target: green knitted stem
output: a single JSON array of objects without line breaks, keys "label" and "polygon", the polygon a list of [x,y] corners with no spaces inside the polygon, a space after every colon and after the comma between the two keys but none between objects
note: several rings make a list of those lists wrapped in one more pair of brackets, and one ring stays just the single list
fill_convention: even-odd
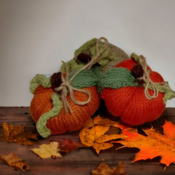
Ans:
[{"label": "green knitted stem", "polygon": [[34,94],[35,91],[39,84],[40,86],[41,84],[44,88],[48,88],[52,86],[51,85],[50,76],[48,79],[45,75],[39,74],[38,74],[31,80],[30,85],[30,92]]},{"label": "green knitted stem", "polygon": [[114,68],[112,69],[111,69],[101,76],[100,80],[99,81],[97,87],[98,85],[98,91],[101,93],[104,89],[105,88],[110,88],[117,89],[123,87],[129,86],[133,87],[138,85],[138,84],[135,80],[134,76],[132,75],[131,71],[127,70],[129,69],[123,68]]},{"label": "green knitted stem", "polygon": [[54,93],[53,93],[51,97],[51,98],[53,102],[53,108],[48,112],[42,115],[38,120],[36,124],[36,127],[40,135],[45,138],[49,136],[50,134],[51,136],[51,132],[49,128],[48,129],[46,125],[48,120],[53,117],[58,115],[60,112],[62,107],[62,103],[58,94]]},{"label": "green knitted stem", "polygon": [[132,53],[130,57],[133,58],[137,63],[138,61],[138,55],[134,53]]}]

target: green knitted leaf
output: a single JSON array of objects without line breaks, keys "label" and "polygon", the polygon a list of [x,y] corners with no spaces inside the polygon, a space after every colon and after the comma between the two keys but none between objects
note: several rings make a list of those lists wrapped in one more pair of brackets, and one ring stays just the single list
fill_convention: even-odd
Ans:
[{"label": "green knitted leaf", "polygon": [[101,76],[100,80],[99,81],[97,87],[98,85],[98,89],[100,93],[102,92],[104,88],[109,88],[118,89],[122,87],[130,86],[133,87],[138,85],[137,81],[136,83],[135,80],[135,79],[131,72],[131,71],[127,70],[129,69],[123,68],[115,68],[111,69]]},{"label": "green knitted leaf", "polygon": [[[91,70],[84,70],[81,72],[71,81],[71,85],[76,88],[90,87],[93,86],[97,85],[97,83],[99,78],[95,72],[95,70],[93,69],[89,69]],[[72,72],[69,76],[70,79],[77,71],[73,71],[75,72]]]},{"label": "green knitted leaf", "polygon": [[45,138],[49,136],[50,134],[51,136],[51,132],[49,128],[48,129],[46,125],[48,120],[53,117],[58,115],[60,112],[62,107],[62,103],[58,94],[54,93],[53,93],[51,97],[51,98],[53,102],[53,108],[48,112],[42,115],[38,120],[36,124],[36,127],[40,135]]},{"label": "green knitted leaf", "polygon": [[31,80],[30,85],[30,92],[33,93],[34,93],[36,88],[40,85],[41,85],[45,88],[47,88],[51,87],[51,83],[50,76],[48,79],[45,75],[39,74],[38,74]]},{"label": "green knitted leaf", "polygon": [[[102,66],[105,66],[109,61],[113,60],[117,60],[118,58],[114,55],[116,54],[110,53],[109,48],[106,48],[99,57],[101,59],[98,63]],[[94,56],[96,55],[96,47],[94,47],[96,46],[92,47],[90,51],[91,51],[91,55]],[[99,48],[98,46],[99,50],[104,46],[99,46]]]},{"label": "green knitted leaf", "polygon": [[77,59],[77,56],[81,53],[85,51],[92,45],[95,43],[96,43],[97,39],[95,38],[94,38],[90,40],[85,43],[79,48],[76,50],[75,50],[74,54],[74,58]]},{"label": "green knitted leaf", "polygon": [[63,64],[62,65],[60,71],[61,69],[61,72],[65,73],[66,71],[66,65],[68,67],[71,72],[73,72],[73,71],[81,69],[84,65],[83,63],[79,62],[78,62],[74,59],[71,60]]}]

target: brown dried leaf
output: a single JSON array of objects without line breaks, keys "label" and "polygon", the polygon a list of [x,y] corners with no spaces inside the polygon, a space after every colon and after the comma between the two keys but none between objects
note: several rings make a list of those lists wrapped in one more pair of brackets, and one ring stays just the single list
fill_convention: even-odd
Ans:
[{"label": "brown dried leaf", "polygon": [[38,135],[37,133],[29,132],[24,132],[24,126],[20,125],[18,126],[8,125],[7,123],[3,123],[3,127],[4,131],[3,136],[4,141],[11,142],[15,142],[22,145],[33,145],[33,142],[30,140],[28,139],[38,140]]},{"label": "brown dried leaf", "polygon": [[103,163],[101,163],[97,169],[98,170],[92,170],[92,175],[127,175],[125,171],[124,164],[122,162],[118,162],[120,163],[112,170],[110,168],[107,164]]},{"label": "brown dried leaf", "polygon": [[58,142],[59,144],[59,146],[58,146],[61,151],[64,152],[68,153],[69,152],[73,150],[75,150],[79,148],[86,147],[86,146],[79,142],[75,142],[71,140],[65,139],[61,140],[63,141]]},{"label": "brown dried leaf", "polygon": [[10,155],[4,155],[0,156],[0,159],[3,160],[9,165],[13,167],[15,167],[15,169],[19,169],[23,171],[29,170],[30,168],[28,164],[23,160],[22,160],[17,156],[13,153],[8,154]]}]

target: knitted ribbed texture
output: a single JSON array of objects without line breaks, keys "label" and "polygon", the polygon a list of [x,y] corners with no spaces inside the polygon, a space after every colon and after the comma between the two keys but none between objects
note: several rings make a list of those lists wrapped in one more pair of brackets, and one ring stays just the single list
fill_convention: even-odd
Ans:
[{"label": "knitted ribbed texture", "polygon": [[[71,115],[69,112],[65,113],[64,106],[63,107],[58,115],[49,119],[47,122],[47,128],[49,128],[51,132],[51,135],[54,135],[61,134],[68,131],[75,131],[80,129],[84,126],[87,121],[95,112],[98,108],[99,104],[99,96],[97,92],[97,88],[94,86],[87,88],[81,88],[90,92],[91,96],[91,99],[89,103],[85,105],[81,106],[77,105],[73,103],[70,97],[70,94],[67,95],[67,100],[71,107],[74,112]],[[33,118],[36,123],[40,117],[44,114],[52,110],[53,108],[53,104],[51,98],[51,97],[54,92],[51,88],[43,88],[42,86],[38,86],[36,90],[35,89],[34,97],[32,100],[31,105],[31,109],[30,107],[32,118]],[[81,92],[75,91],[74,93],[75,99],[79,101],[83,101],[87,100],[87,95]]]},{"label": "knitted ribbed texture", "polygon": [[[146,97],[144,93],[144,87],[121,87],[123,88],[115,89],[107,88],[102,92],[101,96],[105,101],[108,110],[115,116],[120,116],[122,121],[130,125],[135,126],[140,125],[146,122],[150,122],[153,121],[159,117],[164,110],[165,106],[164,102],[163,101],[164,93],[159,93],[157,98],[149,100]],[[127,68],[132,71],[133,66],[136,64],[135,61],[131,60],[126,60],[116,66],[116,67],[120,67]],[[154,82],[162,82],[164,81],[160,74],[156,72],[151,71],[150,75],[150,79]],[[151,96],[153,94],[153,90],[148,90]],[[150,69],[149,66],[148,69]]]},{"label": "knitted ribbed texture", "polygon": [[133,87],[139,85],[137,84],[139,83],[135,82],[135,78],[134,77],[128,69],[124,68],[114,68],[109,70],[105,73],[106,74],[101,75],[101,77],[98,83],[98,91],[101,93],[104,89],[105,88],[110,88],[117,89],[123,87],[129,86]]},{"label": "knitted ribbed texture", "polygon": [[[95,72],[95,69],[94,68],[89,70],[84,70],[80,73],[72,80],[71,85],[76,88],[90,87],[93,86],[97,85],[99,78]],[[69,75],[70,79],[77,71],[73,71],[75,72],[73,72]]]}]

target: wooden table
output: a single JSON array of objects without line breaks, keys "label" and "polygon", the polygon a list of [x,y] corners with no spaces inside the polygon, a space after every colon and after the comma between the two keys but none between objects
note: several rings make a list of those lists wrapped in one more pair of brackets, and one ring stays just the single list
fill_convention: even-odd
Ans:
[{"label": "wooden table", "polygon": [[[29,175],[49,175],[47,174],[56,175],[91,175],[91,170],[96,169],[101,162],[107,163],[113,169],[120,161],[124,163],[126,168],[126,172],[130,175],[175,175],[175,164],[172,164],[164,170],[164,165],[159,164],[160,157],[155,158],[152,160],[140,161],[133,163],[131,163],[134,158],[134,154],[138,152],[140,149],[128,148],[117,150],[113,148],[103,151],[98,155],[97,155],[93,149],[89,148],[85,148],[73,151],[67,154],[61,158],[53,159],[51,158],[43,160],[35,155],[30,149],[36,147],[40,144],[45,143],[49,143],[50,140],[56,140],[60,141],[63,139],[70,139],[74,141],[79,141],[78,132],[72,133],[67,133],[62,135],[56,136],[52,136],[46,139],[39,140],[40,143],[35,142],[34,146],[23,146],[15,143],[11,143],[3,142],[2,138],[3,134],[2,123],[7,122],[8,124],[19,125],[24,125],[26,130],[30,131],[35,129],[35,125],[31,117],[29,107],[0,107],[0,154],[8,154],[14,152],[18,156],[25,160],[30,166],[30,172],[15,171],[12,167],[10,167],[2,161],[0,161],[0,175],[20,175],[25,173]],[[171,121],[175,121],[175,108],[166,108],[164,112],[160,118],[152,123],[154,127],[160,128],[161,125],[163,125],[165,119]],[[148,124],[143,127],[150,125]]]}]

